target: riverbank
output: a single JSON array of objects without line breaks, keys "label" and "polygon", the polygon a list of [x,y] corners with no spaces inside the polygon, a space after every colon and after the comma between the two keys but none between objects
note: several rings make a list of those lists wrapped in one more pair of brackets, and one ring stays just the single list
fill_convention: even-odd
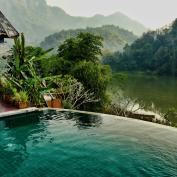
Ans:
[{"label": "riverbank", "polygon": [[[137,104],[144,108],[141,111],[141,113],[150,113],[155,115],[159,117],[164,117],[169,111],[170,110],[177,110],[177,99],[177,94],[176,90],[177,86],[177,78],[165,76],[149,75],[141,73],[123,73],[123,75],[128,75],[127,79],[123,82],[122,86],[121,80],[114,76],[118,75],[113,75],[113,77],[112,81],[109,86],[113,91],[113,92],[117,91],[121,92],[122,96],[126,99],[128,98],[132,100],[136,100]],[[175,123],[177,123],[177,118],[173,115],[170,119]],[[119,101],[118,99],[117,102]]]}]

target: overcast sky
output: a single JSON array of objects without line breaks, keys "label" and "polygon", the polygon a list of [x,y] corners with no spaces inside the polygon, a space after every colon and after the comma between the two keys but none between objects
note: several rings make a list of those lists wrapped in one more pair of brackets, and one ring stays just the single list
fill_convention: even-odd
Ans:
[{"label": "overcast sky", "polygon": [[157,28],[169,23],[174,20],[177,16],[177,0],[47,0],[48,4],[58,6],[65,10],[65,11],[71,15],[78,16],[92,16],[96,14],[99,14],[108,15],[113,13],[119,11],[138,21],[142,23],[146,26],[152,28]]}]

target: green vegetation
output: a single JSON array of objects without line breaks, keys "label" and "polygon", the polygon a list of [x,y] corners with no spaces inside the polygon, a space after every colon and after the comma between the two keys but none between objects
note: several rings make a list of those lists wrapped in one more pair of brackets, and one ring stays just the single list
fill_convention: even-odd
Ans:
[{"label": "green vegetation", "polygon": [[[177,111],[177,99],[173,99],[177,97],[176,87],[177,89],[177,80],[175,77],[167,76],[158,76],[146,74],[129,73],[128,78],[124,81],[123,79],[123,85],[121,84],[120,77],[116,78],[113,73],[113,78],[110,83],[109,87],[113,93],[115,102],[116,104],[120,104],[121,100],[121,96],[124,101],[126,98],[131,99],[131,104],[134,99],[136,102],[136,108],[138,104],[143,110],[140,110],[141,113],[156,115],[156,119],[157,118],[168,120],[173,124],[177,124],[177,119],[174,115],[176,114],[171,114],[169,120],[169,116],[168,114],[172,107],[174,107]],[[117,93],[116,92],[118,89],[120,97],[116,98]]]},{"label": "green vegetation", "polygon": [[21,91],[18,93],[19,92],[15,92],[13,97],[12,98],[13,101],[18,102],[26,102],[24,103],[28,102],[28,96],[26,92],[25,91]]},{"label": "green vegetation", "polygon": [[[94,111],[118,115],[132,117],[150,121],[156,121],[154,115],[137,114],[136,110],[144,109],[144,105],[140,103],[138,99],[133,99],[129,97],[125,97],[119,89],[124,89],[124,83],[127,79],[127,74],[123,73],[118,73],[111,75],[110,67],[101,63],[100,57],[102,53],[102,37],[89,33],[79,33],[77,36],[66,40],[58,47],[57,54],[51,54],[50,50],[46,51],[39,47],[25,46],[25,39],[23,33],[19,38],[15,39],[15,43],[12,49],[11,54],[6,58],[7,64],[2,67],[6,68],[1,76],[0,84],[1,88],[0,93],[4,96],[0,97],[7,102],[16,105],[20,108],[25,108],[28,106],[44,107],[46,104],[58,107],[59,106],[70,109],[79,109],[89,111]],[[173,126],[176,126],[175,121],[176,112],[170,110],[164,117],[168,121],[160,122],[161,123],[167,123]],[[115,82],[120,86],[115,89],[110,88],[109,85]],[[51,103],[48,101],[45,102],[44,97],[48,97],[49,95],[52,99]]]},{"label": "green vegetation", "polygon": [[[7,56],[6,60],[8,61],[8,70],[1,77],[2,94],[6,96],[3,98],[8,97],[7,101],[13,103],[14,101],[18,104],[22,102],[27,102],[31,106],[45,106],[44,95],[50,95],[54,99],[59,99],[63,101],[63,105],[68,108],[79,109],[100,110],[104,105],[105,101],[106,89],[111,76],[110,68],[101,64],[99,58],[101,54],[102,42],[102,38],[89,33],[80,33],[77,37],[66,40],[63,44],[59,46],[57,55],[48,55],[51,50],[45,51],[39,47],[25,46],[25,39],[23,34],[18,38],[16,38],[11,55]],[[95,104],[95,106],[89,106],[91,102]],[[70,67],[65,67],[67,65]]]},{"label": "green vegetation", "polygon": [[[43,84],[43,79],[37,71],[35,62],[42,59],[46,54],[47,52],[42,55],[39,58],[38,55],[31,57],[30,56],[28,52],[29,48],[25,48],[25,39],[23,34],[22,33],[20,37],[15,39],[14,41],[14,45],[12,50],[12,54],[7,57],[8,65],[8,72],[5,73],[4,76],[6,79],[6,84],[9,91],[8,91],[10,96],[12,96],[17,92],[26,91],[29,98],[29,102],[33,105],[38,106],[42,104],[43,104],[43,99],[41,93],[44,89]],[[7,91],[4,92],[7,93]]]},{"label": "green vegetation", "polygon": [[[123,73],[115,73],[111,75],[110,67],[101,63],[100,57],[102,53],[102,37],[87,33],[80,33],[75,37],[65,40],[63,44],[59,45],[56,55],[48,53],[52,50],[46,51],[39,47],[25,46],[25,39],[23,33],[19,38],[15,39],[15,43],[13,47],[12,52],[5,60],[8,64],[3,66],[5,73],[1,75],[0,86],[1,88],[0,93],[4,96],[0,97],[7,102],[17,106],[20,108],[25,108],[28,106],[32,106],[43,107],[49,105],[58,107],[59,106],[69,109],[79,109],[89,111],[94,111],[142,119],[149,121],[154,121],[174,126],[176,126],[174,119],[176,115],[176,111],[170,110],[165,114],[163,115],[166,121],[155,120],[155,116],[151,115],[137,114],[136,110],[144,109],[145,105],[136,98],[132,98],[125,96],[121,90],[125,88],[124,84],[127,79],[127,74]],[[49,95],[52,99],[51,103],[48,101],[45,102],[44,97],[48,97]],[[114,84],[114,88],[110,86]]]},{"label": "green vegetation", "polygon": [[64,59],[72,62],[76,62],[85,60],[87,61],[98,62],[99,60],[98,56],[102,54],[101,52],[102,44],[102,38],[98,36],[93,35],[89,33],[80,33],[76,38],[72,38],[68,39],[60,46],[59,47],[58,52],[58,56],[63,58]]},{"label": "green vegetation", "polygon": [[169,75],[173,76],[177,76],[177,35],[176,37],[177,31],[177,20],[175,20],[169,28],[167,28],[155,31],[151,31],[147,33],[146,33],[140,38],[135,41],[132,45],[128,46],[128,45],[124,48],[124,52],[122,53],[117,53],[103,57],[103,63],[105,64],[109,64],[115,72],[116,71],[124,70],[127,71],[139,71],[148,72],[152,74]]},{"label": "green vegetation", "polygon": [[177,127],[177,109],[173,108],[170,108],[165,115],[165,118],[169,123],[172,127],[173,126]]},{"label": "green vegetation", "polygon": [[[99,109],[105,104],[106,100],[106,91],[108,83],[111,77],[111,72],[109,67],[101,64],[99,58],[101,54],[102,38],[89,33],[80,33],[77,37],[66,40],[63,44],[59,46],[58,53],[47,60],[42,62],[43,70],[47,70],[47,76],[49,72],[51,76],[52,75],[65,75],[67,74],[73,76],[81,83],[83,84],[84,88],[94,94],[96,100],[100,100],[96,103],[99,107],[93,105],[88,108],[89,110],[93,109]],[[49,66],[53,66],[50,69]]]},{"label": "green vegetation", "polygon": [[120,13],[116,13],[109,16],[97,15],[89,18],[83,17],[75,17],[68,15],[65,11],[60,8],[56,7],[52,7],[48,5],[45,0],[20,0],[22,1],[16,0],[0,0],[1,7],[4,7],[1,9],[6,16],[16,27],[18,31],[22,31],[25,33],[28,43],[32,43],[35,44],[40,42],[47,36],[54,33],[62,30],[83,28],[90,27],[97,27],[105,25],[112,25],[112,24],[131,31],[136,35],[140,35],[147,30],[143,25],[139,23]]},{"label": "green vegetation", "polygon": [[136,40],[137,38],[134,34],[126,30],[120,28],[113,25],[107,25],[105,26],[94,28],[79,29],[73,30],[64,30],[58,33],[53,34],[45,38],[45,40],[41,43],[41,47],[42,47],[45,49],[55,48],[57,45],[61,45],[65,40],[71,38],[71,37],[75,37],[80,33],[90,33],[103,37],[103,50],[105,50],[112,51],[112,52],[117,50],[122,51],[124,46],[127,44],[130,44]]},{"label": "green vegetation", "polygon": [[95,93],[85,89],[82,83],[77,80],[73,77],[69,75],[60,76],[62,75],[58,76],[55,76],[46,78],[46,81],[50,83],[52,83],[52,86],[51,84],[52,90],[49,92],[54,94],[52,95],[58,97],[62,100],[63,107],[67,109],[80,109],[81,107],[82,106],[89,103],[95,103],[100,101],[96,99]]}]

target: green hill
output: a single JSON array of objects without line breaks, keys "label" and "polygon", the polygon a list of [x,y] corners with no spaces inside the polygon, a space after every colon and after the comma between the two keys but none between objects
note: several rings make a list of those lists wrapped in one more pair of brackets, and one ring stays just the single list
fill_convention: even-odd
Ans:
[{"label": "green hill", "polygon": [[115,54],[107,56],[104,57],[103,60],[105,64],[110,64],[114,71],[141,71],[146,72],[163,75],[168,75],[177,76],[177,18],[169,27],[160,29],[155,31],[150,31],[144,34],[141,38],[137,39],[134,43],[129,46],[126,46],[124,52],[122,53],[116,52]]},{"label": "green hill", "polygon": [[141,24],[120,13],[116,13],[112,15],[108,16],[96,15],[90,18],[86,17],[75,17],[71,16],[64,11],[58,7],[52,7],[48,5],[45,0],[0,0],[0,5],[1,3],[0,9],[20,32],[24,32],[27,37],[27,41],[30,43],[37,43],[41,42],[44,38],[49,35],[62,30],[73,29],[83,28],[90,27],[97,27],[105,25],[115,25],[133,32],[134,34],[139,35],[146,31],[146,28]]},{"label": "green hill", "polygon": [[64,30],[60,32],[53,34],[45,38],[45,40],[41,43],[41,47],[45,48],[43,49],[48,49],[57,47],[65,41],[63,40],[65,40],[71,37],[75,37],[81,32],[87,32],[92,33],[96,35],[102,36],[104,40],[103,45],[104,43],[104,50],[115,51],[117,50],[122,51],[124,46],[127,44],[130,44],[136,40],[137,38],[134,34],[128,31],[112,25],[108,25],[106,26],[94,28],[79,29],[75,30]]}]

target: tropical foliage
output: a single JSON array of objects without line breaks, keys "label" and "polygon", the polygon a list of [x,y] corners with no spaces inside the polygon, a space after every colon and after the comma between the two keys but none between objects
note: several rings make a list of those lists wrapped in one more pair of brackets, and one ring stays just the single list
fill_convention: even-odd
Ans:
[{"label": "tropical foliage", "polygon": [[[22,33],[20,37],[15,39],[14,41],[14,45],[12,50],[12,54],[7,58],[8,60],[8,64],[9,68],[8,72],[6,72],[4,76],[7,78],[7,82],[9,82],[11,88],[13,93],[17,96],[17,92],[21,93],[21,91],[25,91],[29,97],[29,100],[32,105],[38,106],[43,103],[41,92],[45,89],[43,85],[43,78],[38,74],[36,69],[35,66],[35,62],[39,60],[45,56],[41,55],[40,57],[36,55],[30,56],[27,51],[29,50],[29,49],[25,47],[25,39],[23,34]],[[46,54],[45,52],[44,55]]]},{"label": "tropical foliage", "polygon": [[59,47],[57,55],[49,55],[51,50],[46,51],[39,47],[25,46],[25,39],[23,34],[18,38],[16,38],[11,53],[11,55],[7,56],[7,60],[8,72],[5,72],[1,84],[4,89],[4,93],[12,96],[11,101],[21,102],[23,100],[25,103],[28,98],[29,105],[42,106],[45,104],[44,95],[51,95],[52,99],[59,98],[63,101],[64,106],[74,109],[87,108],[84,106],[91,102],[97,104],[101,102],[105,94],[110,75],[110,70],[108,66],[102,66],[98,58],[101,54],[102,38],[88,33],[80,33],[76,38],[72,38],[67,40]]},{"label": "tropical foliage", "polygon": [[[57,55],[52,55],[49,59],[42,62],[43,70],[47,70],[47,76],[50,72],[50,75],[71,75],[81,83],[82,83],[85,89],[90,91],[90,92],[94,93],[95,99],[100,100],[96,104],[100,106],[92,106],[92,108],[101,108],[101,105],[103,105],[106,96],[106,89],[109,81],[111,77],[111,71],[109,67],[101,64],[100,59],[102,44],[102,38],[98,36],[88,33],[80,33],[77,37],[66,40],[63,44],[59,46]],[[85,109],[91,109],[91,107],[87,108]]]}]

